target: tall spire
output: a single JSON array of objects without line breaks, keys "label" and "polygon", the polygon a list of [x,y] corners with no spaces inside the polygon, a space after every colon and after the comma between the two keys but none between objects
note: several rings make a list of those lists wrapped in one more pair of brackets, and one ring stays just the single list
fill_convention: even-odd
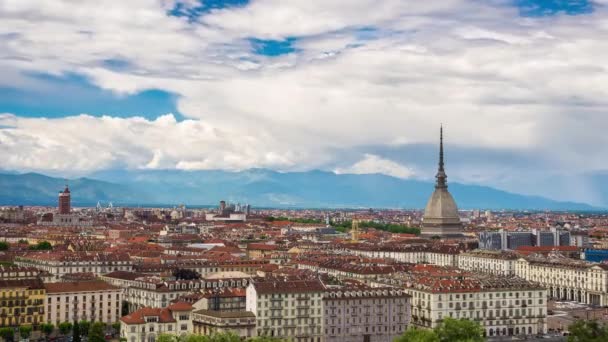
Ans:
[{"label": "tall spire", "polygon": [[437,181],[436,182],[436,188],[447,188],[447,176],[444,169],[444,162],[443,139],[443,129],[441,124],[440,129],[440,143],[439,160],[438,171],[436,177]]}]

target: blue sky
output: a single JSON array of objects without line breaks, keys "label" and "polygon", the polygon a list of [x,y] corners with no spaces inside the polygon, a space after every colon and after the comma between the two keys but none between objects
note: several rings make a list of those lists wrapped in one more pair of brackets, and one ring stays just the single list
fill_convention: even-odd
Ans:
[{"label": "blue sky", "polygon": [[[97,87],[89,82],[86,77],[76,74],[57,76],[38,73],[27,76],[47,85],[51,90],[39,91],[8,86],[0,87],[0,112],[6,112],[28,117],[59,117],[87,113],[93,115],[113,115],[122,117],[141,116],[152,119],[167,113],[173,113],[181,117],[176,105],[177,95],[160,89],[145,90],[133,95],[117,94]],[[514,0],[514,5],[518,7],[522,16],[549,16],[561,14],[576,15],[588,13],[593,10],[593,5],[588,0]],[[187,18],[191,20],[195,20],[214,10],[235,7],[245,7],[249,0],[214,0],[212,1],[200,1],[200,5],[190,9],[182,2],[176,3],[174,7],[167,11],[168,15]],[[265,39],[250,37],[248,40],[253,54],[270,57],[275,57],[296,52],[297,37],[287,37],[283,39]],[[126,62],[116,58],[103,61],[104,67],[113,70],[128,70],[131,66]],[[376,30],[370,26],[359,30],[361,38],[372,37]],[[69,102],[62,98],[65,94],[78,95],[70,96]]]},{"label": "blue sky", "polygon": [[598,197],[583,185],[579,193],[560,194],[543,179],[542,169],[558,179],[572,179],[608,169],[608,163],[594,147],[608,143],[599,127],[606,127],[608,87],[606,32],[607,0],[457,0],[430,2],[394,0],[293,0],[169,1],[136,0],[118,3],[108,12],[98,2],[85,0],[76,5],[68,1],[56,0],[51,4],[22,0],[0,8],[0,74],[0,153],[6,170],[83,174],[111,168],[243,169],[257,167],[285,170],[325,169],[359,173],[379,171],[401,177],[432,178],[437,128],[441,122],[457,159],[450,162],[450,179],[567,199],[594,202]]},{"label": "blue sky", "polygon": [[[173,113],[181,117],[176,105],[177,95],[159,89],[145,90],[133,95],[120,95],[101,89],[88,81],[86,77],[76,74],[57,76],[35,74],[29,76],[51,87],[51,91],[38,92],[34,90],[15,88],[8,86],[0,87],[0,112],[6,112],[28,117],[58,117],[86,113],[93,115],[138,116],[154,118],[167,113]],[[514,4],[519,8],[521,16],[548,16],[561,14],[576,15],[588,13],[593,10],[593,5],[588,0],[514,0]],[[249,0],[214,0],[200,2],[200,6],[189,8],[179,1],[174,7],[167,11],[168,15],[187,18],[194,20],[214,10],[235,7],[245,7]],[[296,52],[297,37],[287,37],[283,39],[265,39],[250,37],[251,52],[257,55],[275,57]],[[129,63],[116,59],[104,60],[104,66],[112,70],[129,70]],[[376,32],[373,27],[361,29],[361,37],[374,36],[366,33]],[[79,94],[67,101],[60,97],[66,94]]]}]

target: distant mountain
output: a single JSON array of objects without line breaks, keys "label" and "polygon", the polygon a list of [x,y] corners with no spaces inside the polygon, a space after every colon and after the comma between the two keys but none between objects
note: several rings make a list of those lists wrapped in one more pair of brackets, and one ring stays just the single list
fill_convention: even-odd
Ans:
[{"label": "distant mountain", "polygon": [[[0,204],[5,205],[56,205],[58,192],[63,190],[66,184],[66,179],[55,178],[35,173],[27,173],[25,174],[0,174]],[[98,200],[103,201],[111,201],[117,199],[129,203],[134,203],[145,195],[141,192],[135,192],[130,188],[123,185],[116,184],[85,178],[74,179],[67,181],[72,192],[72,201],[74,205],[80,205],[87,206],[96,204]]]},{"label": "distant mountain", "polygon": [[[221,199],[236,202],[249,203],[257,207],[301,207],[322,208],[327,207],[372,208],[423,208],[433,189],[433,183],[417,180],[406,180],[379,174],[358,175],[316,171],[282,173],[264,169],[253,169],[239,172],[217,171],[143,170],[98,171],[88,177],[68,181],[75,204],[93,205],[99,201],[133,205],[176,204],[183,203],[189,205],[214,205]],[[594,210],[591,206],[582,203],[560,202],[540,197],[519,195],[483,186],[450,183],[449,187],[460,208],[578,210]],[[30,204],[55,205],[57,193],[65,186],[65,180],[32,173],[18,175],[14,174],[0,174],[0,204]]]},{"label": "distant mountain", "polygon": [[[159,203],[214,204],[221,199],[260,206],[277,207],[343,207],[424,208],[434,186],[431,182],[416,180],[406,180],[380,174],[339,174],[316,170],[304,172],[279,172],[263,169],[251,169],[238,172],[219,171],[137,170],[104,171],[95,173],[90,177],[114,183],[127,184],[135,189],[146,190],[154,194],[152,198]],[[583,210],[593,210],[592,206],[582,203],[560,202],[540,197],[519,195],[483,186],[450,183],[449,187],[460,208]]]}]

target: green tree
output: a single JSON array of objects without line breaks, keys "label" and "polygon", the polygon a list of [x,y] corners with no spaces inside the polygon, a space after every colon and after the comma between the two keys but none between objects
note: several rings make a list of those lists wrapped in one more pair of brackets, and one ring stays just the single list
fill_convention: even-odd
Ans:
[{"label": "green tree", "polygon": [[402,335],[394,340],[394,342],[439,342],[439,338],[437,334],[432,330],[420,329],[415,327],[411,327]]},{"label": "green tree", "polygon": [[73,340],[71,341],[76,342],[81,342],[82,331],[79,323],[78,322],[74,322],[73,327],[72,334]]},{"label": "green tree", "polygon": [[568,337],[568,342],[597,342],[608,341],[608,327],[602,326],[595,320],[585,321],[587,320],[578,320],[568,327],[570,335]]},{"label": "green tree", "polygon": [[173,335],[165,334],[161,334],[157,336],[156,341],[157,342],[177,342],[177,337]]},{"label": "green tree", "polygon": [[5,327],[4,328],[0,328],[0,337],[1,337],[6,341],[12,341],[14,336],[13,328]]},{"label": "green tree", "polygon": [[121,324],[120,322],[116,322],[112,324],[112,327],[115,333],[115,334],[119,334],[120,332]]},{"label": "green tree", "polygon": [[466,319],[455,319],[447,317],[438,327],[434,328],[440,342],[481,342],[485,341],[482,327],[476,322]]},{"label": "green tree", "polygon": [[50,242],[46,241],[42,241],[35,245],[30,247],[31,250],[52,250],[52,246]]},{"label": "green tree", "polygon": [[32,331],[32,326],[30,325],[21,325],[19,328],[19,333],[22,339],[27,339],[30,335]]},{"label": "green tree", "polygon": [[5,251],[9,249],[9,244],[7,242],[1,241],[0,242],[0,251]]},{"label": "green tree", "polygon": [[286,341],[278,338],[266,336],[260,336],[258,337],[251,338],[246,341],[251,342],[279,342]]},{"label": "green tree", "polygon": [[81,320],[78,324],[80,327],[81,336],[85,336],[88,335],[91,323],[90,322],[85,320]]},{"label": "green tree", "polygon": [[105,324],[101,322],[96,322],[92,324],[91,324],[88,335],[88,341],[91,342],[105,342],[105,337],[104,332]]},{"label": "green tree", "polygon": [[54,329],[54,325],[50,323],[43,323],[45,324],[41,324],[40,329],[41,331],[47,338],[53,333]]},{"label": "green tree", "polygon": [[72,323],[68,322],[63,322],[58,325],[59,330],[62,335],[67,335],[72,329]]}]

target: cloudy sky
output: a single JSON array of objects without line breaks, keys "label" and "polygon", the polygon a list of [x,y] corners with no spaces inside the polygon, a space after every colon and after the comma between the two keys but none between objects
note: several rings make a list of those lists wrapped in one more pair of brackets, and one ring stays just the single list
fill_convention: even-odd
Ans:
[{"label": "cloudy sky", "polygon": [[256,167],[286,171],[318,169],[359,173],[379,172],[403,178],[432,179],[440,122],[445,126],[447,169],[451,181],[488,185],[512,191],[597,203],[598,197],[583,176],[608,170],[605,148],[608,142],[608,0],[201,0],[47,0],[0,0],[0,169],[11,171],[34,171],[76,177],[105,169],[215,169],[238,170]]}]

